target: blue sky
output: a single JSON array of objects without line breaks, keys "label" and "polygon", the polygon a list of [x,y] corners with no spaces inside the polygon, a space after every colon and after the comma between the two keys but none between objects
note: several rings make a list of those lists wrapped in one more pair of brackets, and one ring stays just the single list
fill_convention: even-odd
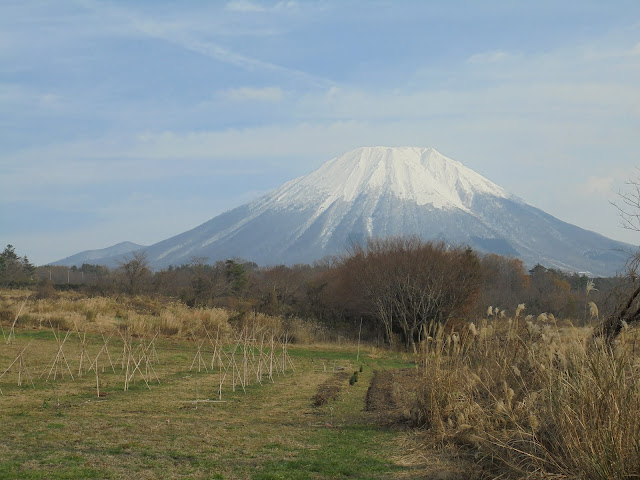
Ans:
[{"label": "blue sky", "polygon": [[640,1],[482,1],[233,1],[224,2],[104,1],[85,0],[56,2],[3,0],[0,4],[0,245],[12,244],[39,265],[88,249],[103,248],[125,240],[148,245],[190,229],[229,209],[253,199],[292,178],[311,172],[325,161],[357,146],[374,145],[432,147],[472,168],[532,204],[568,222],[632,244],[640,244],[640,233],[623,230],[611,202],[628,178],[637,178],[640,164]]}]

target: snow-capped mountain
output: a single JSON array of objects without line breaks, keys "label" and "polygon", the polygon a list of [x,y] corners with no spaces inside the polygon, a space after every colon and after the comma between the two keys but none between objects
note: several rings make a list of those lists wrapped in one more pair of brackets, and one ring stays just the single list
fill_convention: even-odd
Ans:
[{"label": "snow-capped mountain", "polygon": [[466,244],[480,251],[517,256],[530,266],[539,263],[552,267],[601,275],[613,275],[623,267],[630,246],[563,222],[526,203],[472,170],[430,148],[412,148],[365,147],[356,149],[329,161],[310,174],[293,180],[259,199],[222,214],[191,230],[146,248],[149,262],[157,268],[188,263],[193,256],[208,257],[209,261],[238,257],[263,265],[305,263],[330,255],[343,253],[350,243],[373,237],[417,235],[424,239]]}]

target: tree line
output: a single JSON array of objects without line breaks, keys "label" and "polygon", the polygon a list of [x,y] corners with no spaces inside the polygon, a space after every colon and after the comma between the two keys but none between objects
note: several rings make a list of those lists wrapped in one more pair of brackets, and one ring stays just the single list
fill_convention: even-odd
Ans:
[{"label": "tree line", "polygon": [[209,263],[206,258],[194,257],[186,264],[152,272],[144,253],[135,253],[124,259],[117,268],[86,264],[79,267],[44,266],[35,268],[25,257],[19,257],[10,244],[0,256],[0,278],[3,286],[37,286],[39,296],[50,296],[65,288],[82,291],[89,295],[152,295],[179,301],[193,308],[215,306],[231,308],[241,313],[253,311],[288,317],[310,318],[334,328],[363,328],[364,335],[388,344],[401,344],[412,350],[431,322],[443,323],[461,319],[474,319],[486,314],[489,305],[494,315],[513,316],[518,305],[526,304],[526,313],[537,315],[542,312],[551,313],[558,319],[569,318],[575,323],[589,321],[588,302],[595,302],[602,313],[612,312],[617,302],[616,291],[624,282],[622,278],[588,278],[584,275],[570,274],[538,265],[528,270],[519,259],[491,254],[481,255],[466,246],[452,246],[442,242],[426,242],[414,237],[371,239],[365,244],[354,244],[343,256],[330,258],[308,265],[258,267],[255,263],[234,259]]}]

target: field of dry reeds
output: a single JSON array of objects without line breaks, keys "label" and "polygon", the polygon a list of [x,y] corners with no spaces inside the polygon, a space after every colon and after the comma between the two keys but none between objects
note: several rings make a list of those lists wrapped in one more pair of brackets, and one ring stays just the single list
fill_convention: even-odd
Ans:
[{"label": "field of dry reeds", "polygon": [[461,323],[451,330],[434,324],[425,335],[420,354],[420,387],[415,415],[419,423],[429,429],[431,443],[456,448],[459,453],[472,455],[476,463],[480,463],[483,474],[498,478],[534,478],[609,479],[640,478],[640,347],[638,331],[626,328],[612,346],[592,337],[592,328],[578,328],[565,321],[561,327],[552,316],[530,317],[526,320],[499,318],[481,320],[478,325]]},{"label": "field of dry reeds", "polygon": [[212,307],[200,308],[189,308],[184,303],[144,296],[134,296],[88,297],[72,291],[43,298],[28,290],[4,290],[0,296],[0,324],[4,329],[8,327],[44,329],[75,330],[97,333],[115,327],[127,330],[131,335],[144,335],[152,332],[169,337],[173,336],[185,338],[202,337],[207,332],[229,339],[233,328],[240,329],[248,325],[258,325],[282,334],[286,331],[289,337],[298,343],[309,343],[327,338],[326,329],[315,323],[294,318],[288,319],[252,311],[244,312]]}]

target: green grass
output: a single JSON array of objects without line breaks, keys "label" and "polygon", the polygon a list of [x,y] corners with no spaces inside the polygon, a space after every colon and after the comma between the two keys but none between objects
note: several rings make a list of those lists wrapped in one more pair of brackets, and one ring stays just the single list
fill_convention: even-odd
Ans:
[{"label": "green grass", "polygon": [[[51,330],[18,330],[15,337],[16,341],[23,339],[37,339],[54,340],[54,335]],[[9,332],[5,332],[6,334]]]},{"label": "green grass", "polygon": [[[338,400],[317,408],[314,412],[316,417],[315,428],[309,429],[306,433],[307,448],[292,450],[278,444],[268,446],[276,450],[284,450],[291,458],[266,461],[250,478],[257,480],[346,478],[355,479],[390,478],[401,469],[388,456],[389,450],[394,450],[395,433],[376,424],[368,414],[363,411],[363,399],[369,384],[372,370],[368,374],[363,372],[361,379],[356,385],[350,387],[346,381]],[[376,364],[386,364],[383,360]]]},{"label": "green grass", "polygon": [[336,428],[330,427],[315,432],[309,440],[315,447],[303,450],[292,460],[277,460],[265,462],[251,478],[258,480],[297,478],[301,479],[316,478],[387,478],[390,473],[400,470],[392,461],[386,458],[382,447],[393,440],[393,434],[371,426],[354,424]]},{"label": "green grass", "polygon": [[[112,338],[109,347],[117,373],[108,368],[100,374],[101,391],[107,395],[98,399],[95,394],[95,372],[77,376],[80,349],[77,337],[69,339],[64,351],[76,380],[67,376],[54,382],[45,380],[56,351],[56,343],[52,335],[37,335],[32,331],[19,331],[14,345],[0,345],[0,374],[29,340],[33,341],[24,355],[37,388],[16,385],[17,373],[14,368],[0,380],[2,421],[0,425],[0,478],[132,478],[255,479],[394,478],[409,471],[394,461],[400,453],[399,433],[379,426],[364,408],[364,399],[374,369],[407,366],[405,356],[363,350],[357,363],[355,347],[296,346],[289,349],[295,369],[262,384],[254,383],[233,393],[228,383],[223,389],[223,403],[192,403],[196,399],[218,399],[218,372],[188,372],[197,347],[193,342],[161,341],[156,345],[161,362],[155,365],[161,383],[154,382],[148,387],[139,379],[125,392],[118,358],[122,350],[121,339]],[[318,386],[331,377],[334,362],[350,373],[364,367],[355,386],[345,385],[338,399],[320,407],[313,407],[312,400]],[[91,337],[90,355],[95,356],[101,345],[100,337]]]}]

